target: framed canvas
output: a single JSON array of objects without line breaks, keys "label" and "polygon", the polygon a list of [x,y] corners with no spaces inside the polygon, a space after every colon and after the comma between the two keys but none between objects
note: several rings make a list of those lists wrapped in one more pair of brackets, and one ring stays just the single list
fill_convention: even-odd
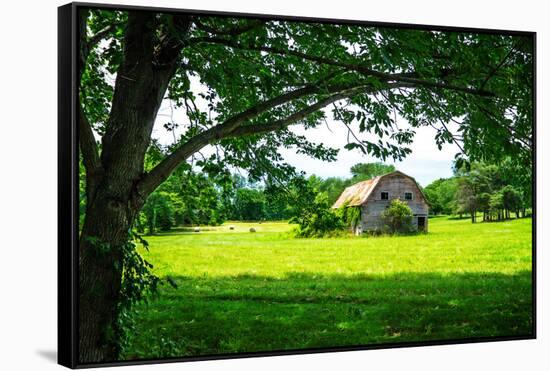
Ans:
[{"label": "framed canvas", "polygon": [[535,33],[531,32],[281,16],[80,3],[71,3],[58,8],[58,162],[58,363],[72,368],[496,341],[535,338],[535,216]]}]

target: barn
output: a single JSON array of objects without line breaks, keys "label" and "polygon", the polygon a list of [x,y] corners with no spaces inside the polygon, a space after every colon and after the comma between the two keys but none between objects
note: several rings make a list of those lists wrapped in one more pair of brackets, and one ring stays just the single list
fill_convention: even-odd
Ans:
[{"label": "barn", "polygon": [[355,233],[360,234],[365,231],[370,231],[379,229],[383,227],[383,222],[381,216],[382,212],[386,209],[392,199],[398,199],[407,202],[413,213],[413,227],[417,230],[428,231],[428,217],[429,205],[422,191],[414,178],[399,171],[394,171],[353,185],[345,189],[332,207],[339,208],[343,206],[352,207],[360,207],[361,216],[360,221],[355,227]]}]

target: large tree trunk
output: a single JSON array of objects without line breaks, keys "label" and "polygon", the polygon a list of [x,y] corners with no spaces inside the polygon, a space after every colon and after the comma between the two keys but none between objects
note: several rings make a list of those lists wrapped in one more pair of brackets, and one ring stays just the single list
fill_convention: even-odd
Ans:
[{"label": "large tree trunk", "polygon": [[97,198],[92,209],[88,210],[84,227],[80,239],[79,254],[79,337],[80,361],[84,363],[116,360],[118,356],[118,342],[116,336],[116,321],[118,317],[118,308],[122,274],[122,255],[121,246],[127,242],[128,234],[135,212],[126,208],[124,204],[104,197]]},{"label": "large tree trunk", "polygon": [[[176,40],[167,36],[161,38],[160,45],[155,44],[156,21],[154,14],[142,12],[129,12],[124,41],[124,57],[117,74],[110,117],[102,141],[100,172],[87,168],[87,203],[86,216],[80,237],[79,252],[79,356],[82,363],[117,361],[119,348],[116,334],[123,266],[122,246],[128,242],[130,228],[149,194],[136,193],[136,185],[143,176],[144,157],[149,144],[155,119],[170,80],[176,71],[178,58],[182,48],[180,35]],[[174,20],[182,34],[190,26],[190,19],[183,16]]]}]

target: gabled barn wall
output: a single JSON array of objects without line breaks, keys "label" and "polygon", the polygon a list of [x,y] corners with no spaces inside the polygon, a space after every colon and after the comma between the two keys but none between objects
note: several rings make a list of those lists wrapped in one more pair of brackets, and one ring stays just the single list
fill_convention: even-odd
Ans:
[{"label": "gabled barn wall", "polygon": [[[413,179],[399,174],[385,176],[381,179],[370,195],[367,200],[361,207],[361,221],[360,228],[357,232],[379,229],[383,227],[383,222],[380,216],[393,199],[397,198],[403,201],[407,202],[412,211],[415,216],[413,221],[415,228],[418,224],[418,215],[425,218],[426,232],[428,227],[428,205]],[[413,196],[413,200],[405,200],[405,192],[412,192]],[[388,200],[381,200],[381,192],[389,192]]]}]

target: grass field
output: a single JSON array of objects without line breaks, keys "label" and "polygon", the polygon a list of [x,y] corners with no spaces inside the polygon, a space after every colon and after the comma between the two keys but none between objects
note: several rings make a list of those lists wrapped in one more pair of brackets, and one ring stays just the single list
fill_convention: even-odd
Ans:
[{"label": "grass field", "polygon": [[[395,237],[360,237],[317,239],[295,239],[289,232],[291,226],[285,223],[230,223],[197,233],[182,230],[147,238],[151,252],[142,252],[144,257],[153,264],[155,273],[162,277],[169,276],[177,282],[178,288],[162,285],[160,297],[135,309],[136,331],[131,334],[130,345],[123,355],[123,359],[197,355],[384,343],[440,339],[461,339],[474,337],[528,335],[532,332],[531,297],[531,219],[512,220],[508,222],[471,224],[469,220],[430,219],[430,233],[423,235]],[[248,232],[252,225],[258,233]]]}]

